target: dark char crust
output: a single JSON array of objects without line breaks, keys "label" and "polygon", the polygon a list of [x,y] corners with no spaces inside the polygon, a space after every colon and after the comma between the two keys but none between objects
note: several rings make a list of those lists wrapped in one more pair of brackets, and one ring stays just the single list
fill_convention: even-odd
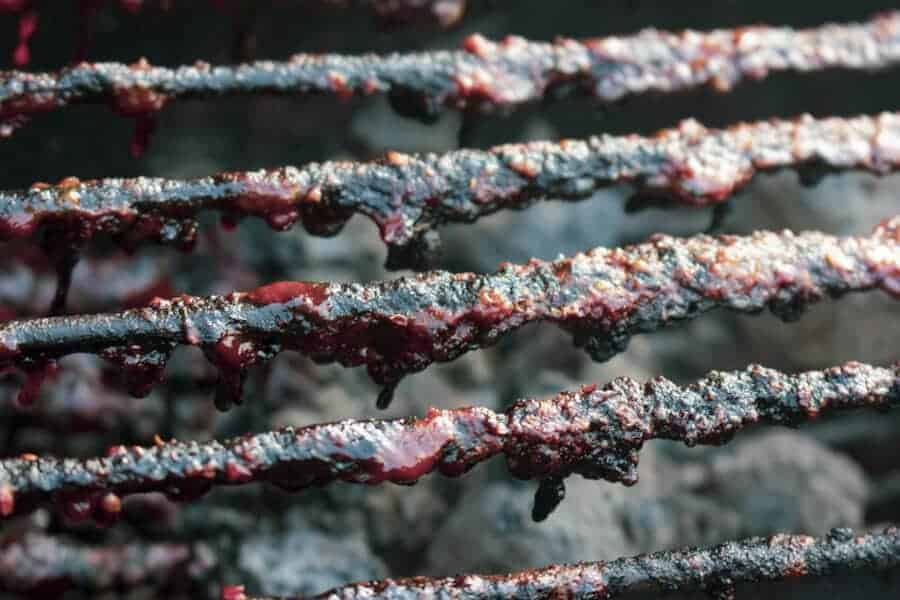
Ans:
[{"label": "dark char crust", "polygon": [[[130,65],[115,63],[82,63],[57,72],[35,73],[11,71],[0,74],[0,114],[7,122],[7,135],[26,116],[80,103],[108,104],[122,115],[150,117],[170,101],[181,98],[264,93],[295,95],[326,94],[344,98],[356,95],[389,94],[398,112],[426,120],[434,119],[442,106],[493,113],[542,99],[549,89],[568,84],[608,103],[629,95],[651,92],[671,93],[707,85],[724,92],[742,80],[764,78],[771,72],[809,72],[835,68],[876,69],[894,66],[900,61],[900,12],[885,12],[864,23],[832,24],[800,31],[785,27],[756,26],[700,32],[690,30],[676,33],[647,29],[633,35],[584,40],[560,39],[552,43],[531,41],[511,36],[498,43],[475,34],[466,39],[461,50],[358,56],[300,54],[285,62],[264,61],[234,66],[214,67],[205,63],[169,68],[152,66],[143,61]],[[369,5],[399,9],[422,2],[368,2]],[[436,2],[433,7],[449,8],[447,15],[454,17],[453,3]]]},{"label": "dark char crust", "polygon": [[58,260],[71,255],[92,237],[104,233],[128,249],[145,242],[171,243],[189,249],[196,235],[198,212],[215,209],[231,222],[249,216],[262,217],[274,230],[287,229],[299,220],[313,235],[334,235],[354,213],[371,218],[388,248],[388,267],[425,267],[436,228],[446,222],[471,222],[500,210],[525,208],[539,199],[579,200],[589,197],[601,186],[632,183],[639,198],[669,199],[669,203],[701,207],[726,201],[756,173],[784,168],[830,170],[858,169],[885,175],[900,167],[900,112],[875,116],[817,119],[810,116],[737,125],[725,130],[708,130],[694,120],[651,137],[615,136],[500,146],[486,151],[464,150],[443,154],[408,155],[392,152],[375,162],[327,162],[263,171],[226,173],[192,180],[145,178],[84,181],[69,177],[55,185],[39,183],[26,190],[0,192],[0,240],[41,237]]},{"label": "dark char crust", "polygon": [[0,460],[0,515],[9,516],[47,502],[57,502],[72,519],[92,517],[102,523],[116,519],[121,496],[159,490],[177,499],[194,499],[217,485],[238,485],[262,480],[292,491],[339,481],[372,485],[388,482],[410,484],[432,471],[454,478],[493,456],[504,455],[509,471],[515,478],[545,480],[555,491],[551,506],[535,507],[535,514],[545,518],[564,494],[562,479],[573,474],[632,485],[637,481],[638,453],[647,439],[672,439],[689,444],[721,445],[744,428],[757,423],[791,426],[817,418],[820,414],[868,407],[886,410],[900,402],[900,363],[886,369],[853,362],[821,371],[787,374],[755,365],[736,372],[714,372],[693,385],[679,386],[662,377],[643,383],[621,377],[602,387],[594,385],[543,399],[524,399],[500,414],[485,408],[431,409],[425,417],[396,420],[354,420],[247,435],[222,442],[159,442],[155,447],[111,447],[106,457],[83,460],[30,456]]},{"label": "dark char crust", "polygon": [[[705,591],[733,599],[735,584],[768,581],[781,581],[808,576],[825,576],[839,573],[883,571],[900,565],[900,529],[892,527],[878,533],[859,535],[848,529],[834,529],[824,538],[783,534],[767,538],[752,538],[711,547],[662,552],[604,562],[554,566],[506,575],[464,575],[448,578],[421,577],[357,583],[334,589],[314,597],[318,600],[420,600],[424,598],[452,598],[456,600],[504,600],[510,598],[548,599],[563,598],[605,600],[643,591],[665,594],[678,591]],[[263,600],[246,595],[242,586],[227,586],[222,595],[226,600]]]},{"label": "dark char crust", "polygon": [[0,324],[0,366],[16,366],[38,374],[57,358],[72,353],[95,353],[115,363],[124,373],[134,395],[145,395],[162,377],[168,356],[176,345],[198,345],[219,369],[221,386],[216,402],[223,408],[240,401],[241,383],[248,368],[284,350],[296,350],[322,363],[337,362],[345,366],[365,365],[373,381],[387,386],[381,405],[390,401],[390,392],[403,376],[425,369],[434,362],[448,362],[469,351],[490,346],[502,336],[531,322],[551,322],[571,332],[577,345],[585,348],[595,360],[605,360],[625,349],[630,336],[696,317],[717,307],[754,315],[767,308],[785,319],[797,319],[805,306],[829,296],[878,288],[896,296],[900,291],[900,216],[880,224],[870,236],[842,238],[816,232],[758,232],[746,237],[697,235],[683,240],[659,234],[646,243],[615,249],[600,248],[550,262],[533,259],[522,265],[503,264],[495,274],[433,272],[372,284],[289,282],[274,283],[249,292],[203,298],[184,296],[169,300],[155,299],[150,306],[115,313],[16,320]]}]

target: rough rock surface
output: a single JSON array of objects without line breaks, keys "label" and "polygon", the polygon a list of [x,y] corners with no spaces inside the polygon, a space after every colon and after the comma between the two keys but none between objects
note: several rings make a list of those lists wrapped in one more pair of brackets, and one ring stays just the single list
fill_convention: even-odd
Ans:
[{"label": "rough rock surface", "polygon": [[777,531],[785,531],[822,535],[835,527],[860,528],[863,524],[868,482],[864,473],[853,461],[824,447],[805,436],[790,432],[766,432],[752,439],[737,442],[733,449],[726,449],[713,458],[705,485],[708,496],[741,515],[740,536],[762,535]]},{"label": "rough rock surface", "polygon": [[631,488],[573,477],[566,482],[566,500],[542,523],[534,523],[531,516],[534,485],[508,481],[498,481],[485,486],[471,487],[461,499],[451,515],[440,529],[428,551],[426,573],[434,575],[447,575],[463,572],[499,573],[559,562],[573,562],[581,560],[602,560],[636,553],[640,549],[630,538],[622,519],[623,506],[640,498],[656,496],[658,474],[655,453],[648,447],[644,456],[640,482]]},{"label": "rough rock surface", "polygon": [[380,578],[387,575],[387,567],[369,550],[361,534],[349,532],[343,536],[318,529],[308,523],[300,509],[286,515],[283,525],[276,530],[264,530],[246,538],[240,548],[237,563],[241,571],[254,582],[254,589],[266,595],[315,594],[350,581]]},{"label": "rough rock surface", "polygon": [[503,572],[536,567],[550,563],[595,560],[685,546],[714,544],[730,539],[788,531],[823,535],[834,527],[862,527],[868,480],[854,462],[795,432],[781,431],[759,435],[730,449],[684,450],[695,454],[695,460],[678,468],[666,452],[654,451],[654,442],[646,448],[640,483],[632,489],[573,477],[567,483],[567,498],[545,522],[534,524],[530,518],[532,486],[500,480],[485,487],[471,487],[438,532],[428,552],[427,573],[440,576],[463,572]]}]

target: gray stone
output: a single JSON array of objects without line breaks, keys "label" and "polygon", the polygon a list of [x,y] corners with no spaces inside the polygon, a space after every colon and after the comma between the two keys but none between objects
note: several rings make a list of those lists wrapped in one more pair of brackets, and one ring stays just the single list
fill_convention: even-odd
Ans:
[{"label": "gray stone", "polygon": [[722,505],[711,499],[685,491],[651,498],[641,498],[624,506],[624,523],[627,533],[640,552],[650,552],[687,546],[705,546],[736,538],[742,521],[741,515],[730,507]]},{"label": "gray stone", "polygon": [[709,497],[739,514],[741,519],[739,535],[763,535],[779,532],[787,532],[823,535],[835,527],[861,528],[864,523],[864,512],[868,486],[865,474],[856,463],[801,434],[792,432],[768,432],[740,442],[713,457],[704,489]]},{"label": "gray stone", "polygon": [[253,591],[267,595],[312,595],[352,581],[382,578],[387,575],[387,568],[370,550],[361,533],[355,531],[343,534],[319,529],[311,525],[298,509],[288,514],[280,527],[264,526],[264,530],[246,537],[239,550],[237,565],[246,577],[251,578]]},{"label": "gray stone", "polygon": [[505,480],[469,489],[437,534],[428,552],[427,573],[437,575],[471,572],[496,573],[536,567],[553,563],[608,559],[637,553],[640,549],[631,539],[624,520],[626,505],[641,498],[657,495],[655,455],[649,448],[643,459],[640,483],[630,489],[603,481],[587,480],[576,476],[566,480],[566,499],[544,522],[536,523],[531,520],[531,508],[536,484],[532,482],[522,483]]},{"label": "gray stone", "polygon": [[[578,482],[572,480],[568,482],[568,497],[546,521],[534,524],[530,515],[535,486],[501,482],[491,484],[485,488],[473,489],[463,499],[454,513],[440,530],[428,553],[428,573],[446,575],[467,572],[498,573],[535,567],[553,563],[581,560],[596,560],[634,553],[635,548],[628,541],[621,525],[617,520],[614,505],[620,503],[620,490],[602,482]],[[592,487],[592,503],[580,502],[577,498],[583,496],[578,490],[583,484]]]}]

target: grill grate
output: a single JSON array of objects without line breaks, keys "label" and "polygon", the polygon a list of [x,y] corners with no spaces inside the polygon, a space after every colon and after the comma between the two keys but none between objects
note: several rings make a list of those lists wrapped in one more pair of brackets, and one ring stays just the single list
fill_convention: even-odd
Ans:
[{"label": "grill grate", "polygon": [[265,61],[231,67],[215,67],[201,62],[172,69],[153,66],[143,60],[130,65],[111,63],[79,64],[55,73],[8,72],[0,75],[0,119],[7,121],[7,136],[27,117],[81,103],[107,104],[123,115],[142,119],[153,118],[166,104],[181,98],[246,94],[328,95],[343,98],[387,93],[398,113],[428,121],[436,119],[441,106],[492,113],[543,100],[550,90],[570,83],[604,103],[643,93],[673,93],[707,85],[723,93],[744,79],[761,79],[776,71],[810,72],[833,69],[871,70],[896,66],[900,60],[900,12],[890,12],[861,24],[831,25],[797,32],[788,28],[748,27],[737,30],[671,33],[649,29],[630,37],[611,37],[580,42],[566,39],[551,43],[534,42],[513,36],[497,43],[477,35],[466,38],[462,50],[399,54],[386,56],[296,55],[286,62]]},{"label": "grill grate", "polygon": [[653,439],[677,440],[690,445],[721,445],[739,431],[757,423],[797,425],[825,413],[866,407],[885,408],[900,404],[900,367],[879,368],[853,362],[827,370],[790,375],[756,366],[735,373],[714,373],[692,386],[680,387],[661,377],[643,384],[623,377],[603,387],[592,385],[541,400],[522,400],[500,415],[484,408],[432,409],[425,418],[390,421],[347,421],[240,437],[223,442],[161,442],[152,448],[111,446],[106,457],[79,461],[31,456],[0,461],[4,487],[0,488],[0,515],[9,516],[21,508],[30,509],[40,502],[57,501],[72,519],[93,518],[102,523],[114,521],[121,509],[120,495],[158,491],[187,500],[201,496],[214,486],[267,481],[291,492],[339,481],[372,485],[385,482],[412,483],[433,470],[452,478],[499,454],[504,454],[511,474],[519,479],[540,479],[533,512],[536,521],[544,520],[565,496],[562,480],[572,474],[631,485],[637,483],[639,452],[644,442]]},{"label": "grill grate", "polygon": [[[589,250],[568,258],[503,265],[493,275],[436,271],[369,283],[281,281],[240,293],[151,299],[127,310],[65,315],[73,269],[98,237],[132,252],[148,242],[193,248],[203,211],[215,211],[228,226],[253,215],[280,232],[299,222],[314,236],[335,236],[355,213],[373,220],[388,251],[386,268],[426,270],[435,263],[439,226],[473,222],[496,212],[525,209],[540,200],[583,200],[605,187],[628,183],[633,188],[628,211],[654,206],[723,207],[755,174],[791,168],[811,185],[827,173],[854,170],[887,176],[900,168],[900,114],[775,119],[710,130],[692,119],[648,137],[610,135],[429,154],[389,152],[377,160],[328,162],[186,179],[138,177],[34,183],[29,189],[0,192],[0,241],[43,249],[58,279],[48,315],[0,322],[0,368],[25,374],[17,402],[22,408],[38,402],[43,381],[57,376],[61,357],[94,354],[113,366],[130,394],[143,398],[162,382],[175,348],[198,347],[217,371],[213,403],[222,411],[240,404],[247,374],[290,349],[320,362],[363,367],[381,388],[376,407],[387,409],[402,378],[495,344],[530,323],[553,322],[599,362],[625,350],[631,338],[720,309],[751,315],[767,309],[787,322],[825,298],[875,289],[900,297],[900,216],[889,216],[867,236],[838,236],[815,231],[762,231],[747,235],[654,236],[644,243]],[[197,500],[218,487],[264,482],[292,492],[339,482],[412,484],[433,471],[454,478],[501,454],[513,478],[537,481],[531,518],[543,522],[566,497],[565,479],[572,475],[634,485],[643,444],[654,438],[701,445],[723,445],[739,432],[757,425],[797,425],[862,408],[886,410],[900,403],[900,363],[887,367],[848,361],[839,366],[793,374],[755,365],[736,371],[714,371],[690,386],[659,377],[644,382],[624,377],[539,399],[522,399],[503,411],[482,407],[431,409],[421,418],[345,420],[208,441],[156,440],[153,446],[113,445],[105,456],[85,459],[28,453],[0,459],[0,519],[28,519],[53,506],[71,523],[92,521],[112,528],[123,516],[126,499],[140,499],[152,513],[154,493],[179,501]],[[861,22],[798,29],[757,26],[677,34],[649,28],[631,36],[547,42],[467,36],[460,51],[424,51],[383,55],[301,54],[283,62],[262,61],[218,68],[205,63],[169,68],[137,63],[81,63],[53,72],[0,72],[0,135],[8,136],[35,116],[80,104],[103,104],[138,122],[133,152],[140,155],[162,109],[176,100],[237,95],[331,96],[342,99],[385,94],[397,113],[432,123],[445,108],[463,111],[465,127],[475,113],[503,113],[577,90],[606,105],[637,94],[668,94],[705,86],[724,93],[743,80],[832,69],[871,71],[900,66],[900,11]],[[836,573],[885,571],[900,566],[900,532],[890,528],[866,535],[839,528],[822,538],[786,534],[600,562],[563,565],[505,575],[395,579],[352,584],[322,593],[321,598],[386,598],[617,597],[635,592],[704,591],[732,599],[739,584]],[[124,591],[164,579],[211,577],[217,560],[192,541],[123,541],[103,546],[32,530],[0,545],[0,589],[26,595],[52,595],[67,589]],[[457,24],[464,15],[466,0],[325,0],[322,4],[372,13],[383,22]],[[41,2],[0,2],[0,11],[21,17],[14,63],[25,66]],[[223,586],[222,600],[252,600],[244,586]],[[83,18],[94,17],[103,2],[82,0]],[[136,12],[146,3],[121,0],[118,6]]]},{"label": "grill grate", "polygon": [[[569,566],[556,566],[503,576],[473,576],[439,579],[418,578],[356,584],[326,592],[316,598],[369,599],[399,599],[448,596],[465,599],[525,597],[529,598],[564,597],[616,598],[634,591],[664,593],[701,590],[711,593],[716,598],[734,598],[736,584],[764,581],[777,581],[805,575],[825,575],[855,569],[879,571],[897,566],[900,549],[900,532],[894,527],[879,534],[855,536],[851,530],[835,529],[825,540],[802,536],[779,535],[766,539],[755,538],[704,549],[666,552],[602,563],[586,563]],[[240,585],[225,589],[222,600],[251,600]]]},{"label": "grill grate", "polygon": [[870,236],[840,238],[819,233],[761,232],[746,237],[701,235],[686,239],[658,236],[648,243],[617,249],[602,248],[550,262],[533,260],[524,265],[506,265],[493,275],[439,272],[367,285],[281,281],[249,292],[206,298],[155,299],[150,306],[112,314],[49,317],[0,323],[0,364],[19,366],[39,380],[59,357],[78,352],[98,353],[124,370],[131,393],[143,397],[162,377],[170,352],[178,345],[199,346],[221,374],[216,403],[223,410],[240,401],[242,382],[249,367],[263,363],[285,348],[302,352],[318,362],[337,362],[345,366],[365,365],[374,382],[385,385],[377,404],[386,409],[401,378],[438,362],[448,362],[475,348],[491,346],[504,335],[532,322],[550,321],[571,332],[576,342],[596,360],[606,360],[625,349],[632,334],[650,331],[721,308],[755,315],[767,307],[785,320],[796,319],[806,305],[843,293],[880,288],[895,295],[900,287],[900,217],[881,224]]}]

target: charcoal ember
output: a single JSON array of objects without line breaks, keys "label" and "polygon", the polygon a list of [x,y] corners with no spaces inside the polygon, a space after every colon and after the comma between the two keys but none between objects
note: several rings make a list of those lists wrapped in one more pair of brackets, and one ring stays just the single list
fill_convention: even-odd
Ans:
[{"label": "charcoal ember", "polygon": [[119,253],[112,256],[90,257],[86,260],[81,260],[76,268],[69,291],[67,303],[67,312],[78,313],[101,312],[116,307],[135,307],[146,306],[156,297],[169,297],[175,295],[177,291],[171,275],[174,270],[173,260],[166,256],[162,256],[157,253],[143,253],[136,257]]},{"label": "charcoal ember", "polygon": [[788,432],[768,432],[742,441],[717,453],[711,462],[706,480],[703,484],[704,494],[722,506],[737,512],[741,517],[741,527],[737,537],[770,534],[779,531],[795,531],[820,536],[835,527],[859,528],[863,526],[869,481],[862,469],[850,459],[800,434]]},{"label": "charcoal ember", "polygon": [[[176,503],[165,495],[143,494],[138,497],[147,499],[163,518],[153,518],[142,531],[147,537],[164,536],[190,537],[207,541],[223,564],[223,571],[234,570],[240,541],[259,527],[271,531],[278,529],[272,522],[288,512],[291,507],[282,502],[277,494],[265,495],[257,491],[236,489],[211,494],[208,503],[200,504]],[[246,507],[253,507],[252,511]]]},{"label": "charcoal ember", "polygon": [[36,249],[31,252],[25,249],[21,252],[17,252],[13,245],[5,245],[3,249],[7,253],[8,259],[0,262],[0,303],[4,307],[5,317],[27,316],[36,305],[46,309],[53,294],[53,281],[48,277],[40,277],[49,272],[48,266],[45,259]]},{"label": "charcoal ember", "polygon": [[321,530],[310,524],[304,516],[302,508],[288,512],[279,525],[268,523],[242,540],[238,553],[237,564],[238,570],[254,583],[253,589],[269,595],[282,595],[295,594],[308,595],[319,593],[348,581],[370,580],[386,576],[388,570],[369,548],[363,536],[357,532],[348,532],[343,535]]},{"label": "charcoal ember", "polygon": [[158,393],[146,398],[146,402],[136,403],[121,386],[117,388],[115,378],[108,371],[108,366],[96,357],[85,355],[74,355],[61,362],[61,369],[56,378],[47,385],[47,397],[37,404],[35,411],[37,419],[55,424],[56,432],[68,431],[72,432],[96,430],[127,430],[152,435],[164,410],[161,397]]},{"label": "charcoal ember", "polygon": [[342,539],[351,533],[361,538],[392,575],[415,575],[423,568],[426,550],[437,539],[438,531],[465,490],[488,484],[488,474],[485,470],[476,470],[460,481],[451,483],[435,478],[424,479],[412,485],[396,486],[332,486],[319,490],[311,490],[299,497],[278,494],[278,503],[272,501],[273,489],[258,493],[257,503],[267,509],[272,520],[282,511],[300,510],[310,526],[337,539]]},{"label": "charcoal ember", "polygon": [[463,355],[453,362],[436,365],[435,372],[441,374],[444,379],[465,392],[467,396],[473,395],[479,398],[477,402],[471,401],[473,405],[498,406],[497,389],[502,373],[498,372],[503,363],[497,361],[497,353],[490,348],[486,352]]},{"label": "charcoal ember", "polygon": [[440,406],[450,408],[463,408],[469,406],[478,406],[493,410],[499,407],[495,392],[487,387],[461,388],[454,385],[438,370],[434,370],[424,378],[410,378],[399,385],[395,394],[397,402],[386,410],[373,411],[371,405],[363,407],[368,416],[390,415],[398,418],[402,418],[410,415],[423,416],[427,414],[430,408],[437,403],[433,399],[440,398]]},{"label": "charcoal ember", "polygon": [[258,396],[270,413],[263,420],[263,428],[302,427],[319,423],[338,421],[350,417],[365,417],[370,415],[365,406],[358,402],[358,397],[375,395],[377,391],[363,375],[356,371],[329,366],[322,368],[306,357],[293,353],[283,353],[274,358],[268,366],[263,387]]},{"label": "charcoal ember", "polygon": [[[439,530],[428,550],[426,572],[432,575],[449,575],[468,572],[501,573],[555,563],[573,562],[590,557],[600,559],[636,553],[637,548],[630,544],[622,524],[616,518],[612,504],[623,502],[622,491],[608,486],[597,488],[572,480],[567,484],[567,500],[543,522],[535,523],[532,519],[533,488],[511,483],[498,482],[470,490],[461,500],[448,520]],[[477,541],[472,539],[473,532],[477,532]]]}]

